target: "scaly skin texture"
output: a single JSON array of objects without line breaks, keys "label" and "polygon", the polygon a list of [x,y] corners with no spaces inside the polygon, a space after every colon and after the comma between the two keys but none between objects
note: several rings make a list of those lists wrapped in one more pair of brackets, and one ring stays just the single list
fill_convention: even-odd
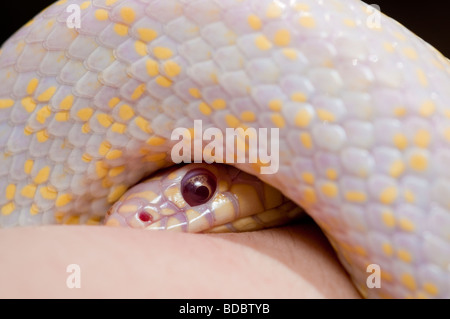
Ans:
[{"label": "scaly skin texture", "polygon": [[[206,232],[235,232],[252,231],[282,225],[297,219],[304,214],[301,208],[287,198],[282,195],[280,191],[270,186],[254,176],[228,165],[200,163],[196,163],[164,170],[127,191],[109,210],[104,220],[106,225],[156,230],[173,230],[193,233]],[[204,201],[198,202],[189,200],[200,187],[207,187],[208,191]],[[186,191],[186,184],[197,187]],[[204,176],[210,176],[211,181],[206,180]]]},{"label": "scaly skin texture", "polygon": [[[447,162],[450,157],[450,67],[447,59],[409,31],[384,15],[380,18],[362,2],[323,0],[286,1],[259,0],[237,1],[116,0],[72,1],[63,0],[50,7],[21,29],[3,45],[0,60],[0,227],[57,223],[98,223],[108,209],[129,187],[146,175],[171,164],[171,132],[178,127],[193,128],[194,119],[203,119],[203,127],[233,127],[279,128],[279,170],[274,174],[260,176],[262,180],[279,189],[307,211],[324,231],[362,295],[368,297],[450,297],[450,170]],[[366,284],[368,264],[381,266],[381,289],[369,289]],[[79,4],[82,26],[76,30],[66,27],[69,4]],[[261,166],[240,163],[239,168],[257,176]]]}]

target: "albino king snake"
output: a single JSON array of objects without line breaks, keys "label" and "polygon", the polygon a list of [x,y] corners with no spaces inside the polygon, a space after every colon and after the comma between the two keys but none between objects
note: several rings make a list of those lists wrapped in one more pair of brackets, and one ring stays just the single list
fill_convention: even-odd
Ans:
[{"label": "albino king snake", "polygon": [[[0,227],[61,223],[70,224],[102,222],[105,212],[133,185],[145,176],[172,164],[172,132],[177,128],[194,129],[194,120],[202,120],[203,129],[216,128],[225,134],[227,128],[277,128],[280,137],[268,146],[278,146],[279,162],[273,174],[260,174],[264,162],[230,164],[259,177],[304,209],[324,231],[359,291],[366,297],[411,297],[450,298],[450,63],[440,53],[399,24],[357,0],[61,0],[45,10],[6,41],[0,52]],[[180,195],[180,187],[187,165],[145,188],[142,184],[128,194],[133,197],[111,209],[107,224],[125,224],[133,227],[174,228],[193,231],[207,231],[217,219],[228,229],[245,230],[252,222],[249,218],[233,223],[236,206],[245,203],[220,194],[226,206],[202,210],[194,208],[198,203]],[[216,176],[223,176],[225,168],[219,165],[193,164],[201,179],[226,192],[231,177],[238,183],[234,190],[250,197],[252,208],[259,213],[277,206],[283,218],[291,218],[300,211],[275,190],[229,168],[223,181],[216,181]],[[378,289],[369,289],[367,266],[372,264],[380,266],[382,286]],[[165,196],[164,211],[141,209],[141,194],[154,204]],[[208,199],[212,189],[202,186],[195,196]],[[277,223],[272,211],[255,220]],[[197,222],[190,230],[183,219]],[[156,194],[157,185],[164,195]]]}]

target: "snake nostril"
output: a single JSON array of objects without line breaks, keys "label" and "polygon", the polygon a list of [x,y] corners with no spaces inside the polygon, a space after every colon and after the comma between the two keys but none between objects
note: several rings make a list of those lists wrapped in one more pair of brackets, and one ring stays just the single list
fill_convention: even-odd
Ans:
[{"label": "snake nostril", "polygon": [[138,213],[138,218],[143,222],[149,222],[153,221],[153,219],[152,215],[144,211],[142,211]]}]

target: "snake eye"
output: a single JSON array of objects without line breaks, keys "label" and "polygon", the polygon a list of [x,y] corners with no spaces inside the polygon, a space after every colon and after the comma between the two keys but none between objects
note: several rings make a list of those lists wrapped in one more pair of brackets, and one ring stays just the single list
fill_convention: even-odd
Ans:
[{"label": "snake eye", "polygon": [[190,206],[197,206],[205,203],[212,197],[215,192],[217,185],[217,180],[215,176],[209,171],[205,169],[194,169],[186,174],[183,178],[181,182],[181,192],[184,199]]}]

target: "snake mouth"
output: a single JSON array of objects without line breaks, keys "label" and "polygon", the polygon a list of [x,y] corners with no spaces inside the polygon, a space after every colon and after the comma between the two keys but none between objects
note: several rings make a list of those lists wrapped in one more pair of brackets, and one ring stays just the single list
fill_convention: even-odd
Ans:
[{"label": "snake mouth", "polygon": [[112,206],[111,207],[107,212],[104,219],[104,225],[107,226],[111,226],[115,227],[122,226],[126,226],[126,222],[124,218],[119,214],[117,212],[117,208],[116,204]]}]

